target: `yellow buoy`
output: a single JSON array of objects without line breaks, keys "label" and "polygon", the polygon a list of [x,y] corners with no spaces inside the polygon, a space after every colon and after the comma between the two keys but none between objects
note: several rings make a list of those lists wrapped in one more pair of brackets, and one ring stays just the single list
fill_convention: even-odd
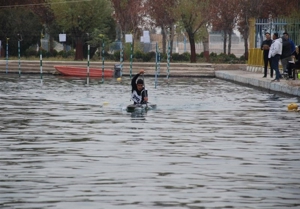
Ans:
[{"label": "yellow buoy", "polygon": [[103,105],[108,105],[110,103],[106,102],[103,102]]},{"label": "yellow buoy", "polygon": [[289,112],[290,111],[297,111],[298,107],[299,106],[295,103],[291,103],[287,106]]},{"label": "yellow buoy", "polygon": [[120,81],[122,80],[120,76],[118,79],[117,77],[117,81],[121,82]]}]

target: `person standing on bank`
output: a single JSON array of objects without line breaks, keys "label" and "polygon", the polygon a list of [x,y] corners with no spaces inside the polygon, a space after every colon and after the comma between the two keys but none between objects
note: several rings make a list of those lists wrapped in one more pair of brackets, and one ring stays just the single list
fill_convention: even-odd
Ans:
[{"label": "person standing on bank", "polygon": [[283,35],[290,43],[291,45],[291,53],[292,55],[295,51],[296,47],[294,42],[289,38],[289,34],[286,32],[284,32]]},{"label": "person standing on bank", "polygon": [[292,60],[291,44],[287,37],[285,35],[283,36],[282,37],[282,52],[281,57],[280,57],[283,69],[283,73],[286,73],[287,72],[287,68],[289,61],[293,61]]},{"label": "person standing on bank", "polygon": [[270,48],[268,57],[271,58],[271,68],[275,70],[276,76],[274,80],[271,81],[278,81],[279,83],[281,75],[279,71],[279,62],[282,51],[282,39],[278,37],[278,33],[274,33],[272,39],[273,37],[273,41],[272,44]]},{"label": "person standing on bank", "polygon": [[265,35],[266,39],[262,42],[261,46],[261,50],[263,50],[264,69],[264,74],[263,78],[267,77],[267,74],[268,62],[270,66],[270,76],[272,79],[273,75],[273,70],[271,66],[271,59],[268,58],[269,50],[272,43],[271,36],[269,32],[266,32]]},{"label": "person standing on bank", "polygon": [[144,74],[144,70],[140,70],[140,72],[133,77],[131,82],[132,90],[132,94],[131,99],[133,100],[134,104],[146,104],[148,101],[148,93],[146,89],[144,87],[144,81],[142,79],[138,79],[139,76],[143,74]]}]

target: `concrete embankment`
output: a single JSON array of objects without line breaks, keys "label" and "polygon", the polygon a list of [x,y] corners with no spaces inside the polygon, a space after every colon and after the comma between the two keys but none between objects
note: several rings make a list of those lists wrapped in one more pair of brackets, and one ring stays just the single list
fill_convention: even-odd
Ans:
[{"label": "concrete embankment", "polygon": [[[254,87],[256,87],[270,91],[279,92],[300,97],[300,80],[289,80],[281,79],[280,82],[271,82],[272,78],[262,78],[262,72],[253,72],[247,71],[246,65],[224,64],[196,63],[170,63],[169,71],[166,63],[161,63],[159,67],[160,71],[160,76],[165,76],[169,73],[169,77],[203,77],[212,78],[214,77]],[[65,65],[87,67],[87,61],[43,61],[42,67],[43,71],[43,74],[57,74],[54,65]],[[20,68],[22,74],[40,74],[40,61],[22,61],[21,59]],[[134,62],[132,65],[132,69],[131,73],[133,74],[137,73],[141,69],[143,69],[147,72],[145,76],[154,76],[156,68],[155,63],[150,63]],[[18,60],[11,60],[7,62],[4,60],[0,60],[0,73],[19,73],[19,64]],[[130,62],[123,62],[123,76],[130,76]],[[90,62],[90,68],[102,68],[102,62]],[[114,65],[120,63],[114,62],[105,62],[105,69],[114,69]]]},{"label": "concrete embankment", "polygon": [[255,73],[247,71],[236,70],[226,71],[220,70],[216,70],[215,74],[217,78],[223,79],[237,83],[250,86],[255,87],[266,90],[275,92],[279,92],[283,93],[300,97],[300,80],[291,80],[281,79],[280,82],[272,82],[272,78],[262,78],[263,74],[261,73]]}]

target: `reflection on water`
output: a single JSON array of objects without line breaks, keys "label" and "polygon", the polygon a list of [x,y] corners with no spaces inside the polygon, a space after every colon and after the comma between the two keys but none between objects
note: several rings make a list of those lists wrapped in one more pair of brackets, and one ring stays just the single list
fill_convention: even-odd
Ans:
[{"label": "reflection on water", "polygon": [[191,209],[212,208],[300,208],[300,166],[299,113],[287,112],[285,107],[292,102],[300,103],[297,98],[279,95],[275,95],[216,79],[188,78],[166,80],[161,77],[155,90],[153,78],[145,78],[151,102],[157,104],[157,109],[139,114],[132,114],[125,111],[130,101],[130,80],[124,77],[121,83],[113,79],[103,81],[90,79],[88,87],[84,79],[45,76],[42,84],[36,76],[11,76],[1,75],[0,82],[0,178],[0,208],[53,208],[57,209],[84,208],[92,209],[125,208],[187,208]]}]

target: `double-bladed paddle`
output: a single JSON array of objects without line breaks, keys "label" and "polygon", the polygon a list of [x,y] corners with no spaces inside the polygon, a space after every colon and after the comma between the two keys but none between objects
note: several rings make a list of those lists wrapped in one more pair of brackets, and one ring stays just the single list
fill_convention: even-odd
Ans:
[{"label": "double-bladed paddle", "polygon": [[[144,85],[144,90],[146,93],[145,83],[144,74],[143,72],[142,77]],[[146,107],[148,110],[148,103],[147,105],[148,101],[146,101]],[[146,95],[145,95],[145,96],[149,97]]]}]

